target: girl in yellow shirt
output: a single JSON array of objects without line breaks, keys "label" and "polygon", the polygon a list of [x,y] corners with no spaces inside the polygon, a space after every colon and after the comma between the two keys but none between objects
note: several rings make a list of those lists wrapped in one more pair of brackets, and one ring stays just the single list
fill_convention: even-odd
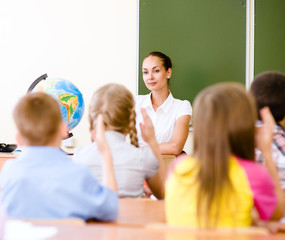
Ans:
[{"label": "girl in yellow shirt", "polygon": [[[252,225],[252,217],[251,212],[254,207],[257,211],[261,220],[281,219],[284,211],[284,199],[277,173],[271,158],[271,148],[273,119],[268,108],[263,109],[260,113],[263,118],[264,126],[256,132],[255,125],[257,114],[253,97],[247,93],[242,85],[235,83],[220,83],[203,90],[197,97],[194,102],[193,124],[194,128],[194,156],[183,159],[177,159],[173,165],[166,183],[166,210],[167,222],[172,225],[180,225],[205,228],[220,227],[243,227]],[[266,168],[260,165],[254,161],[255,138],[266,159]]]}]

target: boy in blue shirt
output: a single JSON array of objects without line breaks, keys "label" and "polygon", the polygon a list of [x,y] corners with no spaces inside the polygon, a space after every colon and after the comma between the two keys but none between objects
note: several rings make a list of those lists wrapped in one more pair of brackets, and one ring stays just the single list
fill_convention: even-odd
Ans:
[{"label": "boy in blue shirt", "polygon": [[30,93],[22,98],[16,106],[14,110],[13,115],[18,131],[18,141],[27,147],[20,156],[15,159],[7,161],[4,166],[1,173],[0,184],[2,191],[2,203],[5,207],[9,217],[16,218],[43,218],[47,219],[56,218],[80,218],[86,220],[91,218],[103,221],[112,221],[116,219],[118,212],[118,205],[117,186],[113,169],[112,157],[104,133],[104,124],[101,116],[97,117],[95,137],[104,161],[103,168],[103,186],[99,183],[87,167],[74,163],[60,148],[62,138],[66,135],[67,129],[65,123],[63,123],[59,106],[57,101],[50,96],[44,93]]}]

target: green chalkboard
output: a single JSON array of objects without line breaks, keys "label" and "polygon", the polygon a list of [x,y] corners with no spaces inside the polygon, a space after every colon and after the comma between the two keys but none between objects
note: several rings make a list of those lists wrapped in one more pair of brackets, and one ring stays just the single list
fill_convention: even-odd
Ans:
[{"label": "green chalkboard", "polygon": [[188,99],[192,103],[197,93],[207,86],[218,82],[231,81],[245,83],[246,31],[246,10],[244,4],[245,1],[237,0],[139,0],[139,64],[139,94],[145,94],[149,92],[143,83],[141,71],[141,65],[144,58],[150,51],[160,51],[168,55],[172,59],[173,65],[173,73],[170,82],[170,88],[174,97],[181,99]]},{"label": "green chalkboard", "polygon": [[285,0],[256,0],[255,9],[256,9],[255,26],[255,74],[258,74],[262,72],[271,70],[280,71],[285,73]]}]

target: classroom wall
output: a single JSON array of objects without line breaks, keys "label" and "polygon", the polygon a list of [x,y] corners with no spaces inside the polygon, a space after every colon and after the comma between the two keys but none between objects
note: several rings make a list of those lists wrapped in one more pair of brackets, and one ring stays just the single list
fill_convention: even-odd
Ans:
[{"label": "classroom wall", "polygon": [[81,123],[72,131],[75,137],[76,147],[89,143],[88,106],[92,93],[101,85],[111,82],[117,82],[125,85],[134,93],[136,93],[137,75],[137,35],[138,27],[137,0],[106,0],[102,1],[86,0],[24,0],[0,1],[0,102],[1,123],[0,128],[0,142],[9,143],[15,143],[16,130],[12,118],[12,111],[19,98],[25,94],[29,86],[36,78],[45,73],[52,77],[58,77],[70,80],[80,89],[84,96],[86,108]]},{"label": "classroom wall", "polygon": [[[233,81],[245,84],[246,42],[246,8],[242,5],[240,1],[218,0],[214,1],[208,0],[164,0],[164,5],[159,1],[140,0],[139,9],[140,9],[139,22],[139,64],[141,65],[145,56],[154,49],[165,53],[171,58],[173,65],[172,75],[170,81],[170,90],[174,97],[180,99],[187,99],[192,103],[197,94],[206,87],[217,82]],[[139,85],[139,94],[145,94],[149,92],[144,83],[140,80]],[[141,79],[142,75],[140,70],[139,77]]]}]

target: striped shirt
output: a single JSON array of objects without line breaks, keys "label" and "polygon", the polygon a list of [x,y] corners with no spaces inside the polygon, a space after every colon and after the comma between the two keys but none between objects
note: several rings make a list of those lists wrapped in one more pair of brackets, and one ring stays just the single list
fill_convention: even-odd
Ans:
[{"label": "striped shirt", "polygon": [[[285,133],[284,128],[283,128],[279,125],[275,125],[274,132],[272,147],[272,156],[274,163],[275,163],[278,170],[278,174],[281,182],[282,188],[285,189]],[[262,164],[264,160],[261,151],[257,148],[255,152],[256,160]]]}]

